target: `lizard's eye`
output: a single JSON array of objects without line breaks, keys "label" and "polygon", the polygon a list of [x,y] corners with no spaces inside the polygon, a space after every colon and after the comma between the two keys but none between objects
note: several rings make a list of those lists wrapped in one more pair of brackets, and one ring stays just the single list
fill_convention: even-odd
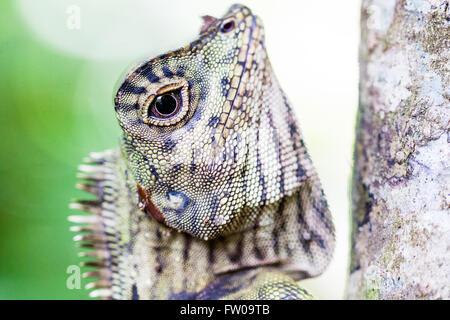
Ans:
[{"label": "lizard's eye", "polygon": [[178,114],[181,108],[182,101],[180,98],[180,90],[167,93],[155,97],[150,106],[148,110],[148,117],[156,119],[168,119],[173,117]]},{"label": "lizard's eye", "polygon": [[158,89],[155,93],[150,95],[143,104],[142,109],[143,121],[149,125],[164,126],[170,126],[178,123],[187,115],[189,108],[189,100],[188,83],[184,80],[180,82],[168,84]]},{"label": "lizard's eye", "polygon": [[225,20],[222,24],[220,28],[220,32],[225,33],[227,33],[233,30],[235,26],[234,20],[230,19],[229,20]]}]

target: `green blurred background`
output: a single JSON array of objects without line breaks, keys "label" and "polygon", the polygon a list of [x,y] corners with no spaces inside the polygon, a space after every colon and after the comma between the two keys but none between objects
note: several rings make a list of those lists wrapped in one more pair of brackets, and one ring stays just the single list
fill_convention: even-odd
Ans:
[{"label": "green blurred background", "polygon": [[78,58],[56,51],[35,37],[24,22],[12,1],[1,0],[0,5],[0,59],[1,81],[0,87],[1,107],[0,126],[1,146],[0,171],[2,179],[0,225],[0,299],[49,299],[53,298],[70,299],[87,297],[85,290],[66,290],[66,267],[77,262],[76,249],[71,240],[73,235],[68,231],[69,223],[66,218],[69,213],[67,201],[82,194],[74,190],[76,168],[82,157],[89,152],[114,146],[117,142],[118,131],[111,105],[111,88],[101,82],[96,90],[105,107],[99,108],[94,118],[89,96],[81,96],[84,87],[77,87],[81,69],[87,63],[86,59]]},{"label": "green blurred background", "polygon": [[[67,219],[71,213],[67,206],[71,199],[86,196],[74,188],[77,166],[88,153],[118,146],[119,131],[112,106],[113,88],[130,63],[146,56],[150,57],[181,46],[194,39],[201,25],[200,16],[207,14],[221,16],[234,1],[105,1],[71,0],[20,1],[0,0],[0,92],[1,102],[0,131],[0,173],[2,178],[0,224],[0,299],[76,299],[89,297],[87,290],[66,288],[67,268],[79,262]],[[307,144],[324,186],[336,224],[338,245],[333,262],[323,276],[303,283],[317,298],[339,299],[343,297],[346,277],[348,248],[348,183],[351,165],[355,110],[357,105],[357,57],[359,0],[336,5],[330,0],[312,4],[308,1],[243,1],[265,22],[268,52],[281,83],[296,108]],[[73,13],[80,12],[79,27],[73,28]]]}]

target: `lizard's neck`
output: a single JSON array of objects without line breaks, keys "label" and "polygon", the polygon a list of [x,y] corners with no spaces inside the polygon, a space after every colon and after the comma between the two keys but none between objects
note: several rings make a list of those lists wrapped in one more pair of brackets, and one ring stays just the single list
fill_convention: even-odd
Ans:
[{"label": "lizard's neck", "polygon": [[[320,274],[326,265],[323,260],[329,260],[332,247],[324,246],[325,243],[334,243],[331,222],[320,218],[326,204],[321,202],[315,176],[309,177],[304,183],[303,187],[271,204],[255,208],[246,208],[242,209],[258,213],[255,223],[248,229],[213,240],[205,241],[169,228],[154,220],[139,209],[136,182],[127,170],[119,150],[96,155],[101,159],[96,167],[97,176],[94,183],[100,186],[103,190],[92,226],[95,236],[89,239],[96,250],[92,255],[101,256],[103,263],[99,273],[100,281],[113,298],[122,299],[138,298],[143,299],[165,299],[175,295],[200,291],[220,274],[252,268],[265,267],[287,272],[297,280],[309,276]],[[325,223],[325,227],[317,228]]]}]

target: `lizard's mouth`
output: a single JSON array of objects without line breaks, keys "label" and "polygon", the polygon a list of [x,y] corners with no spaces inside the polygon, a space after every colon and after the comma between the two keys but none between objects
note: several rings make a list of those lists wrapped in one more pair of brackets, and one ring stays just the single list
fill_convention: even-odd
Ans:
[{"label": "lizard's mouth", "polygon": [[156,206],[152,201],[148,192],[139,184],[137,184],[137,187],[139,199],[139,208],[148,215],[153,218],[157,221],[161,223],[165,223],[165,219],[163,214],[162,213]]}]

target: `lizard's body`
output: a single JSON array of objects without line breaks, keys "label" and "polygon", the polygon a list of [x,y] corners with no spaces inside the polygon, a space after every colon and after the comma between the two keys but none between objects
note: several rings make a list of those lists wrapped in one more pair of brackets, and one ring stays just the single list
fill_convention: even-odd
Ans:
[{"label": "lizard's body", "polygon": [[79,201],[71,206],[95,214],[91,216],[76,216],[71,219],[84,225],[73,230],[86,232],[76,239],[96,249],[88,254],[97,258],[98,270],[87,274],[100,279],[90,286],[99,288],[92,295],[117,299],[196,299],[243,298],[266,299],[292,298],[297,299],[310,297],[294,281],[320,274],[329,262],[334,246],[334,229],[319,181],[304,147],[299,129],[290,106],[273,73],[265,51],[263,29],[261,21],[243,6],[234,5],[222,19],[207,17],[199,39],[181,49],[145,62],[129,74],[116,95],[115,106],[123,132],[122,149],[93,154],[80,169],[87,182],[77,185],[82,189],[97,195],[99,199],[92,201]]}]

